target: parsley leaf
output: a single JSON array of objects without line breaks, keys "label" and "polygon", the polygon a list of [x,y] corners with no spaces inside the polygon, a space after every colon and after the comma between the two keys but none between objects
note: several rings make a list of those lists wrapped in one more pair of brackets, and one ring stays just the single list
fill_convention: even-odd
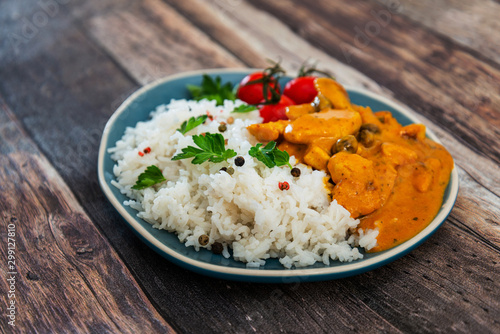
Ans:
[{"label": "parsley leaf", "polygon": [[287,151],[282,151],[276,148],[273,152],[274,156],[274,160],[276,164],[276,166],[281,166],[288,165],[291,169],[292,167],[290,163],[289,164],[289,159],[290,157]]},{"label": "parsley leaf", "polygon": [[271,168],[275,166],[279,166],[288,165],[291,169],[292,167],[289,162],[289,156],[288,152],[279,150],[276,146],[276,142],[270,141],[266,146],[262,147],[263,143],[259,143],[255,146],[249,149],[249,155],[264,163],[267,167]]},{"label": "parsley leaf", "polygon": [[176,130],[182,133],[182,134],[186,134],[187,132],[200,125],[203,124],[208,117],[208,115],[200,115],[202,116],[188,118],[190,119],[186,121],[184,121],[181,125],[181,127]]},{"label": "parsley leaf", "polygon": [[143,189],[166,180],[161,171],[157,166],[153,165],[149,166],[148,166],[144,172],[140,174],[136,183],[132,188],[133,189],[138,190]]},{"label": "parsley leaf", "polygon": [[198,101],[202,99],[215,100],[217,101],[217,105],[223,105],[224,100],[230,100],[235,101],[236,99],[235,93],[233,91],[233,87],[231,83],[221,84],[221,78],[218,76],[214,79],[204,73],[202,81],[201,86],[191,85],[187,85],[187,88],[191,94],[194,100]]},{"label": "parsley leaf", "polygon": [[265,147],[262,147],[263,143],[259,143],[255,146],[251,148],[250,148],[249,152],[248,152],[250,156],[254,157],[265,164],[267,167],[271,168],[275,166],[273,151],[275,148],[276,144],[274,141],[270,141]]},{"label": "parsley leaf", "polygon": [[174,160],[180,160],[194,157],[191,164],[200,164],[208,160],[215,163],[225,161],[230,158],[236,156],[237,154],[234,150],[225,148],[224,138],[220,133],[213,134],[209,133],[205,133],[205,135],[193,135],[193,141],[199,148],[191,146],[182,149],[182,153],[178,154],[171,159]]},{"label": "parsley leaf", "polygon": [[252,105],[243,104],[235,108],[232,112],[233,113],[245,113],[253,111],[258,109],[256,106]]}]

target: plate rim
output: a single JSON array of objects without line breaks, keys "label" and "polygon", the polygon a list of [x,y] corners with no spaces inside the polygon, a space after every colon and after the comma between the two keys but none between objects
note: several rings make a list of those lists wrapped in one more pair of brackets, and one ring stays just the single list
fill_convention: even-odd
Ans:
[{"label": "plate rim", "polygon": [[[190,76],[238,73],[247,74],[260,69],[244,68],[223,68],[219,69],[205,69],[183,72],[167,76],[154,81],[141,87],[126,98],[124,102],[115,110],[106,123],[100,142],[98,154],[98,178],[100,186],[108,200],[126,222],[129,227],[150,247],[165,258],[185,268],[210,276],[232,280],[276,282],[290,278],[298,278],[310,281],[340,278],[351,276],[375,269],[399,258],[405,255],[417,247],[439,229],[453,209],[458,193],[459,183],[455,162],[450,177],[451,189],[447,201],[443,203],[440,211],[430,224],[411,239],[372,258],[359,261],[346,262],[339,266],[319,268],[268,269],[227,267],[196,260],[177,252],[158,240],[145,228],[138,223],[137,218],[128,213],[121,202],[114,195],[111,189],[111,185],[105,180],[104,162],[107,152],[107,143],[112,126],[119,117],[136,98],[151,89],[167,82]],[[381,102],[397,110],[410,119],[413,123],[421,123],[409,108],[401,105],[385,97],[364,89],[347,85],[343,85],[347,91],[364,95]],[[435,134],[427,128],[427,136],[436,142],[441,143]]]}]

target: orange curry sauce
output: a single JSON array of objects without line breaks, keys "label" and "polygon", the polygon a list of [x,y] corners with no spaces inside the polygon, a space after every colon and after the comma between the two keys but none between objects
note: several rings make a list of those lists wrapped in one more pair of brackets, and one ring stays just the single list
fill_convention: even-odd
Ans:
[{"label": "orange curry sauce", "polygon": [[[312,167],[329,173],[331,181],[326,183],[333,199],[348,210],[353,218],[360,218],[362,229],[379,229],[378,245],[369,252],[382,251],[393,247],[413,237],[426,227],[437,214],[442,204],[444,192],[448,184],[453,164],[453,159],[443,146],[425,137],[425,126],[418,124],[403,126],[388,112],[379,112],[373,113],[369,107],[362,107],[351,104],[344,88],[332,79],[320,78],[315,80],[318,96],[313,104],[290,106],[287,111],[288,120],[252,125],[247,128],[258,140],[265,142],[273,140],[279,143],[279,148],[296,157],[299,161]],[[346,148],[339,147],[338,140],[350,143]]]}]

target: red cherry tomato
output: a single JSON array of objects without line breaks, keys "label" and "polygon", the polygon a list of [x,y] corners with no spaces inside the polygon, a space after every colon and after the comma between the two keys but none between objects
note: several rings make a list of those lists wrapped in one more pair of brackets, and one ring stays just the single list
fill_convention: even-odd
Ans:
[{"label": "red cherry tomato", "polygon": [[317,95],[318,93],[314,85],[314,81],[317,77],[307,76],[294,78],[287,83],[284,89],[283,94],[290,98],[297,104],[311,103]]},{"label": "red cherry tomato", "polygon": [[263,119],[263,123],[271,122],[281,120],[285,120],[289,118],[286,115],[286,108],[291,105],[295,104],[293,100],[292,100],[286,96],[282,95],[278,103],[274,104],[263,105],[260,111],[260,115]]},{"label": "red cherry tomato", "polygon": [[[263,87],[263,83],[255,83],[249,84],[249,82],[265,78],[264,77],[264,72],[255,72],[244,77],[242,81],[240,82],[237,94],[237,98],[249,104],[259,104],[264,98]],[[266,79],[270,81],[269,86],[273,88],[279,88],[275,79],[271,77],[267,77]],[[271,94],[270,92],[267,97],[270,98]]]}]

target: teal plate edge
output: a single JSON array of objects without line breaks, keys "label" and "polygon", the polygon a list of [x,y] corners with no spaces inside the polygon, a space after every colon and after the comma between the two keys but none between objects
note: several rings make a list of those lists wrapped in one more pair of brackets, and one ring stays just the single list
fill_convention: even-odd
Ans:
[{"label": "teal plate edge", "polygon": [[[170,261],[182,267],[197,273],[217,278],[238,281],[266,283],[294,283],[320,281],[338,279],[356,275],[381,267],[402,257],[423,243],[443,224],[451,211],[457,198],[459,182],[456,167],[452,172],[449,184],[445,192],[443,204],[438,214],[426,228],[413,238],[389,250],[377,253],[364,253],[364,259],[346,263],[332,261],[330,265],[318,264],[303,268],[286,269],[275,259],[266,260],[266,266],[259,268],[248,268],[242,263],[213,254],[204,248],[198,252],[192,247],[186,247],[180,242],[175,234],[162,230],[155,229],[148,223],[136,216],[136,211],[122,204],[127,199],[111,182],[114,178],[113,170],[114,162],[107,152],[123,135],[126,127],[133,126],[138,122],[149,119],[149,115],[158,105],[169,103],[171,99],[189,99],[189,93],[186,88],[187,84],[199,85],[203,74],[221,77],[222,81],[237,84],[245,75],[257,70],[253,69],[208,69],[177,74],[153,82],[139,89],[124,101],[107,122],[100,143],[98,159],[98,176],[100,185],[106,197],[137,236],[152,249]],[[403,125],[419,122],[411,111],[386,98],[361,89],[345,86],[353,103],[358,105],[369,106],[375,111],[386,110],[391,111],[396,119]],[[439,142],[438,138],[427,129],[427,137]],[[283,85],[291,78],[282,78],[281,84]]]}]

